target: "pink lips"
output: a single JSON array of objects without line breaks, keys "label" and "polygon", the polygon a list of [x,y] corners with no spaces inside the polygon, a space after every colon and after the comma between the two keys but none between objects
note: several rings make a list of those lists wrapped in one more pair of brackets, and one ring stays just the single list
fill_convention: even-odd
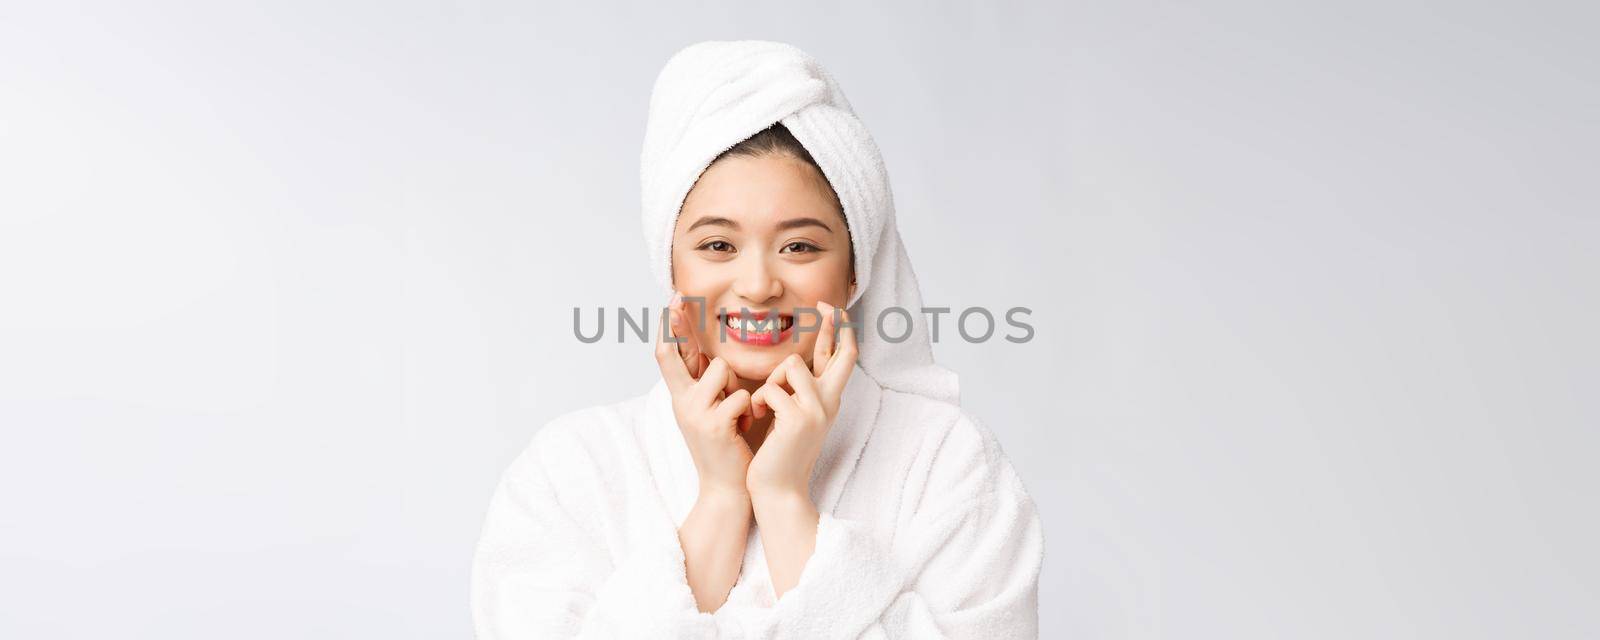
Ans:
[{"label": "pink lips", "polygon": [[[771,346],[788,339],[792,336],[793,325],[778,332],[748,332],[744,329],[736,330],[728,329],[724,323],[723,330],[727,336],[740,343],[755,346]],[[742,315],[738,314],[728,314],[728,317],[741,317],[759,321],[764,320],[770,316],[770,311],[752,311]]]}]

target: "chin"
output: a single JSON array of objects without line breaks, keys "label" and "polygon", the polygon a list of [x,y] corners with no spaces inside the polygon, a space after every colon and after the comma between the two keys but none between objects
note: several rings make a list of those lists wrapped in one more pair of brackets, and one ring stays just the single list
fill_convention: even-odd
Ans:
[{"label": "chin", "polygon": [[731,368],[738,377],[748,380],[764,380],[794,351],[784,351],[772,350],[767,353],[758,353],[740,352],[719,354],[727,361]]}]

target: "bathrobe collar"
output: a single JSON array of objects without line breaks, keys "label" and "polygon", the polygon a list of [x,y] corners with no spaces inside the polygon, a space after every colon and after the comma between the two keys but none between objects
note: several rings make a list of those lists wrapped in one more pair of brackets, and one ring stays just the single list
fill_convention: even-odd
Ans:
[{"label": "bathrobe collar", "polygon": [[[857,363],[847,383],[835,421],[829,430],[812,475],[811,496],[819,513],[832,513],[877,422],[883,390]],[[698,475],[691,455],[676,422],[669,391],[664,380],[658,379],[647,395],[641,436],[663,504],[676,526],[681,526],[686,519],[698,494]]]}]

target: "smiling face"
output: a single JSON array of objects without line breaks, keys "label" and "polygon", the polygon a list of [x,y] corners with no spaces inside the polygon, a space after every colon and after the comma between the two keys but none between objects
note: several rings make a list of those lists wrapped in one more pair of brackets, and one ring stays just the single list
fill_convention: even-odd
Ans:
[{"label": "smiling face", "polygon": [[[674,287],[686,297],[704,297],[705,305],[686,305],[692,330],[708,356],[724,358],[741,379],[763,381],[789,354],[798,353],[809,363],[818,332],[786,330],[776,335],[758,333],[762,325],[746,323],[745,341],[737,329],[719,330],[727,315],[738,317],[742,307],[758,318],[764,311],[790,328],[798,308],[817,309],[821,300],[842,309],[853,292],[850,242],[839,203],[819,170],[804,161],[782,153],[757,156],[726,156],[705,171],[685,199],[672,239],[672,267]],[[818,324],[817,316],[808,312],[799,318],[809,326]]]}]

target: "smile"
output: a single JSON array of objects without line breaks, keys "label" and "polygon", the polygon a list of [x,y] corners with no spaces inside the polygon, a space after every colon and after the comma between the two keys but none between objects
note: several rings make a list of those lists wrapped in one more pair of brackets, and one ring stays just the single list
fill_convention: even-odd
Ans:
[{"label": "smile", "polygon": [[756,346],[771,346],[791,337],[793,330],[793,316],[788,314],[778,314],[774,320],[769,311],[749,312],[742,315],[735,313],[726,313],[719,316],[724,328],[723,335],[730,337],[735,341],[744,344]]}]

